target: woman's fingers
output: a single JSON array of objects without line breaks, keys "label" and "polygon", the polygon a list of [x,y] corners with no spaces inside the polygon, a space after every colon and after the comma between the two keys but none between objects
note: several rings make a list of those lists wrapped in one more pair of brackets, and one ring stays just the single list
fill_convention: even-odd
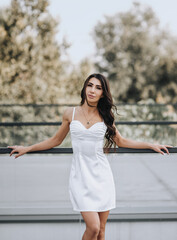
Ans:
[{"label": "woman's fingers", "polygon": [[164,146],[161,148],[164,149],[167,153],[168,155],[169,153],[168,149]]},{"label": "woman's fingers", "polygon": [[168,148],[173,148],[173,146],[169,145],[161,145],[161,147],[160,148],[165,150],[167,153],[168,154],[170,154]]},{"label": "woman's fingers", "polygon": [[8,148],[12,148],[12,149],[16,146],[8,146]]},{"label": "woman's fingers", "polygon": [[166,154],[170,154],[168,148],[172,148],[174,146],[168,145],[163,145],[163,149],[168,153]]},{"label": "woman's fingers", "polygon": [[160,145],[156,146],[158,145],[154,146],[153,150],[164,155],[165,153],[161,150],[162,146],[158,146]]},{"label": "woman's fingers", "polygon": [[168,145],[163,145],[166,147],[172,148],[174,146]]},{"label": "woman's fingers", "polygon": [[10,151],[10,155],[11,157],[13,153],[18,152],[16,149],[17,146],[9,146],[7,147],[12,149],[11,153]]},{"label": "woman's fingers", "polygon": [[[165,155],[164,150],[167,154],[170,154],[168,148],[172,148],[174,146],[168,145],[163,145],[155,144],[154,146],[154,150],[164,155]],[[161,150],[163,149],[164,151]]]},{"label": "woman's fingers", "polygon": [[160,150],[159,152],[163,155],[165,155],[165,153],[164,152]]},{"label": "woman's fingers", "polygon": [[10,157],[14,152],[15,154],[16,150],[12,150],[10,154]]},{"label": "woman's fingers", "polygon": [[18,154],[13,157],[15,158],[17,158],[22,155],[20,154]]}]

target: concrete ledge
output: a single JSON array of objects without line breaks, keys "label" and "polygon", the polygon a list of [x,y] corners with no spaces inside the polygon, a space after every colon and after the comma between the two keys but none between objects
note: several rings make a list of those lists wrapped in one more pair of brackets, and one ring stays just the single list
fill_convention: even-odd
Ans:
[{"label": "concrete ledge", "polygon": [[[71,209],[38,209],[27,209],[23,208],[19,209],[9,209],[11,208],[5,209],[4,208],[0,210],[1,213],[0,218],[0,223],[7,222],[5,223],[22,222],[51,222],[55,221],[60,222],[73,222],[84,221],[81,218],[81,214],[76,212],[75,214]],[[177,221],[177,207],[168,207],[150,208],[117,208],[113,211],[110,212],[108,220],[109,221],[117,222],[128,221]]]}]

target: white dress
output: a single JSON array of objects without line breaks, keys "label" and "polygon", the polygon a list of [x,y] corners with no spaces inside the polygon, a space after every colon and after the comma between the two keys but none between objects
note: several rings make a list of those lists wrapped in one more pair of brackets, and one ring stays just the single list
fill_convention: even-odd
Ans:
[{"label": "white dress", "polygon": [[94,211],[99,212],[106,211],[112,209],[116,207],[116,201],[115,186],[113,176],[107,157],[103,151],[104,137],[107,127],[104,122],[98,122],[93,125],[88,129],[78,120],[74,120],[75,106],[73,110],[72,120],[70,124],[70,129],[73,152],[72,162],[71,167],[69,181],[69,194],[72,205],[74,211]]}]

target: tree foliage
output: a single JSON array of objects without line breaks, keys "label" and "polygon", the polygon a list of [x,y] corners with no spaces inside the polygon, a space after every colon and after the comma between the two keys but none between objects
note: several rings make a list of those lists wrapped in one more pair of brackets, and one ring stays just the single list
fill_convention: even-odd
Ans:
[{"label": "tree foliage", "polygon": [[96,58],[95,65],[97,70],[105,74],[108,78],[112,87],[114,98],[121,102],[136,102],[142,99],[153,98],[157,103],[159,99],[165,102],[177,102],[177,57],[175,49],[177,45],[177,38],[173,36],[166,30],[160,29],[159,22],[151,8],[138,3],[134,3],[131,9],[124,13],[119,13],[113,16],[105,16],[105,22],[98,22],[93,31],[93,36],[96,46]]},{"label": "tree foliage", "polygon": [[62,93],[60,90],[60,83],[65,70],[65,63],[62,59],[62,55],[64,55],[68,46],[66,42],[58,43],[55,38],[59,22],[51,16],[48,10],[48,0],[11,0],[11,6],[5,9],[1,9],[0,14],[0,93],[0,101],[8,103],[18,102],[19,103],[36,103],[43,102],[50,103],[59,102]]}]

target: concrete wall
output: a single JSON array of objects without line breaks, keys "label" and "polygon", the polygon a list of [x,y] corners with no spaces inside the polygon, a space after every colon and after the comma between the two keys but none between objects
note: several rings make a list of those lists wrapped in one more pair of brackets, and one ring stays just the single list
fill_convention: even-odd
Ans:
[{"label": "concrete wall", "polygon": [[[56,223],[19,223],[0,224],[0,239],[3,240],[81,240],[81,237],[84,232],[85,228],[84,223]],[[177,240],[177,222],[167,222],[163,221],[161,222],[108,222],[106,228],[106,240]]]}]

